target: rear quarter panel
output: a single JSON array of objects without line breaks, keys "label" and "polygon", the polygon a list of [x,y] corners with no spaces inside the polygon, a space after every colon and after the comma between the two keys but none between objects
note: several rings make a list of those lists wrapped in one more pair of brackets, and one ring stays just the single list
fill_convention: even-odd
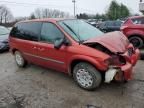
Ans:
[{"label": "rear quarter panel", "polygon": [[128,27],[123,30],[123,32],[127,37],[135,35],[138,35],[142,37],[143,39],[144,37],[144,26],[138,25],[129,25]]},{"label": "rear quarter panel", "polygon": [[10,38],[10,43],[9,41],[10,45],[10,50],[13,54],[14,52],[12,51],[17,50],[22,53],[23,56],[27,61],[32,62],[36,62],[37,61],[36,58],[26,55],[24,54],[26,53],[36,55],[38,54],[36,52],[33,48],[35,44],[36,43],[31,41],[19,39],[11,37]]}]

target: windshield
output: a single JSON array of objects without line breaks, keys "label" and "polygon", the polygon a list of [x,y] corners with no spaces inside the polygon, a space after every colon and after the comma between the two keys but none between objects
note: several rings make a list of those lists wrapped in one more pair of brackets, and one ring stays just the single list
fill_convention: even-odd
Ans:
[{"label": "windshield", "polygon": [[9,29],[6,28],[2,26],[0,26],[0,35],[4,35],[9,33],[10,32]]},{"label": "windshield", "polygon": [[60,26],[69,34],[71,35],[74,40],[79,41],[85,41],[91,38],[92,38],[103,35],[104,33],[102,32],[98,29],[89,24],[82,20],[66,20],[62,21],[59,21]]}]

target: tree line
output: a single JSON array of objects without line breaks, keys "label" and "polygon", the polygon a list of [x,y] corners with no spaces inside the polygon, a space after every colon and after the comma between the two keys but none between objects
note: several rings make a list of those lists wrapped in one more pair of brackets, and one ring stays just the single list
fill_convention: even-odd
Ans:
[{"label": "tree line", "polygon": [[[25,17],[15,18],[15,20],[14,19],[12,12],[11,13],[10,9],[3,5],[0,5],[0,24],[4,23],[8,23],[12,21],[16,21],[16,22],[22,20],[28,19],[45,18],[68,18],[72,16],[69,13],[58,10],[54,10],[45,8],[38,8],[34,10],[35,11],[31,13],[29,17]],[[116,0],[113,0],[107,10],[104,14],[98,14],[98,13],[94,15],[87,14],[85,13],[81,13],[77,15],[77,18],[82,19],[94,19],[111,20],[115,20],[125,18],[131,15],[130,10],[129,11],[128,7],[121,3],[120,5]]]},{"label": "tree line", "polygon": [[39,8],[35,9],[35,11],[31,13],[29,17],[22,17],[16,18],[14,19],[12,12],[11,13],[10,9],[3,5],[0,5],[0,23],[1,25],[7,23],[12,22],[16,22],[22,20],[31,19],[35,19],[40,18],[38,19],[43,18],[68,18],[70,17],[69,13],[58,10],[54,10],[45,8]]},{"label": "tree line", "polygon": [[109,20],[110,19],[114,20],[127,17],[131,14],[129,9],[128,8],[128,7],[121,3],[122,4],[118,4],[115,0],[113,1],[112,1],[108,10],[106,13],[106,14]]},{"label": "tree line", "polygon": [[32,19],[39,18],[37,19],[44,18],[65,18],[66,16],[66,18],[70,17],[69,13],[58,10],[53,9],[55,10],[44,8],[38,8],[33,12],[32,12],[29,18]]},{"label": "tree line", "polygon": [[120,5],[116,0],[113,0],[107,10],[104,14],[98,14],[98,13],[95,15],[91,15],[84,13],[79,14],[78,13],[77,18],[83,19],[87,19],[91,18],[96,19],[111,20],[115,20],[125,18],[131,15],[130,11],[127,6],[121,3]]},{"label": "tree line", "polygon": [[7,23],[13,20],[14,17],[13,16],[11,12],[6,6],[2,5],[0,7],[0,23],[2,24],[3,23]]}]

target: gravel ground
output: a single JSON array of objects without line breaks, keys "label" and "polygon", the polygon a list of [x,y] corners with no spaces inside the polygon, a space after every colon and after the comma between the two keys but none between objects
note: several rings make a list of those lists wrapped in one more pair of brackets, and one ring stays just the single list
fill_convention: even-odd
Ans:
[{"label": "gravel ground", "polygon": [[72,78],[62,73],[47,69],[38,66],[32,65],[28,65],[27,68],[23,69],[18,68],[16,65],[12,55],[9,53],[4,53],[0,54],[0,108],[144,108],[144,70],[143,65],[144,67],[144,61],[139,61],[137,65],[134,70],[133,80],[128,82],[127,84],[114,83],[108,84],[102,84],[101,87],[94,91],[86,91],[78,87],[75,83]]}]

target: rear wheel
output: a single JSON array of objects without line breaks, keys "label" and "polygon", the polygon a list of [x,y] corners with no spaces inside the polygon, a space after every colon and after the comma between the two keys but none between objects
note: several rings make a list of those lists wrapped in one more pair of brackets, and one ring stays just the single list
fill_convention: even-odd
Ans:
[{"label": "rear wheel", "polygon": [[19,51],[15,51],[14,56],[15,54],[15,58],[16,64],[20,67],[25,67],[27,63],[25,59],[24,59],[22,55]]},{"label": "rear wheel", "polygon": [[142,47],[144,42],[143,42],[142,38],[141,38],[137,36],[133,36],[129,38],[130,43],[131,43],[135,46],[133,47],[140,48]]},{"label": "rear wheel", "polygon": [[102,78],[101,74],[95,69],[95,67],[88,63],[84,62],[81,62],[79,63],[74,67],[73,72],[73,76],[78,85],[83,88],[87,90],[93,90],[97,88],[101,84]]}]

